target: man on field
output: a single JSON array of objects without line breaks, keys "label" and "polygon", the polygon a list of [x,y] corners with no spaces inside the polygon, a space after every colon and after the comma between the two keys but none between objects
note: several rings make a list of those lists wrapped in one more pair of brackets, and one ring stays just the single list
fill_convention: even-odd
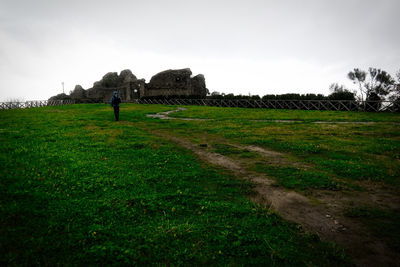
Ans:
[{"label": "man on field", "polygon": [[114,91],[113,95],[111,99],[111,105],[114,109],[115,121],[119,121],[119,106],[122,101],[120,97],[118,95],[118,91]]}]

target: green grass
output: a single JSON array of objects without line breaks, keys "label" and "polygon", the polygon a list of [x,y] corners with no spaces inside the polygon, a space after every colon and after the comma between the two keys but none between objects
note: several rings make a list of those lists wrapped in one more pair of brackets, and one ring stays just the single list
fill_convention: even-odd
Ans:
[{"label": "green grass", "polygon": [[400,253],[400,212],[397,210],[385,210],[379,209],[372,207],[355,207],[350,209],[346,212],[346,216],[356,218],[366,225],[371,231],[374,237],[379,239],[384,240],[388,243],[391,248]]},{"label": "green grass", "polygon": [[[211,118],[216,120],[204,121],[187,121],[183,124],[177,121],[171,121],[161,126],[177,133],[185,133],[189,128],[192,136],[207,134],[211,140],[215,137],[224,138],[230,142],[255,145],[294,155],[300,161],[312,165],[316,170],[347,183],[351,183],[355,181],[367,181],[381,182],[400,189],[400,113],[392,113],[348,112],[320,111],[278,110],[232,108],[200,107],[193,106],[184,111],[171,114],[171,116],[182,117]],[[316,124],[312,121],[345,121],[349,122],[369,121],[378,122],[371,124]],[[266,121],[253,121],[262,119],[267,120],[298,120],[301,122],[289,123]],[[309,186],[317,188],[321,183],[315,178],[316,184],[310,183]],[[284,172],[277,173],[277,179],[286,177],[280,177]]]},{"label": "green grass", "polygon": [[399,123],[400,119],[399,115],[394,113],[357,112],[332,111],[300,110],[275,110],[271,109],[231,108],[207,107],[199,106],[188,106],[188,110],[172,114],[169,116],[177,117],[202,118],[220,120],[243,120],[241,119],[250,120],[294,120],[311,122],[314,121],[327,121],[338,122],[342,121],[377,122],[394,122]]},{"label": "green grass", "polygon": [[[323,266],[348,265],[349,261],[341,249],[332,244],[320,242],[315,236],[300,232],[296,226],[282,220],[279,216],[248,201],[245,196],[249,193],[250,185],[222,173],[199,161],[190,153],[149,133],[151,127],[173,129],[193,127],[194,123],[151,120],[145,117],[146,113],[170,110],[172,107],[153,105],[123,105],[121,109],[121,122],[115,124],[111,110],[107,105],[91,104],[4,111],[0,111],[0,211],[0,245],[2,265],[144,265],[157,263],[163,265],[197,265],[201,264],[224,265],[254,265],[301,266],[318,265]],[[198,124],[200,128],[194,127],[193,134],[203,129],[204,124]]]},{"label": "green grass", "polygon": [[214,143],[213,145],[214,149],[213,151],[220,154],[230,156],[239,156],[239,158],[256,158],[257,156],[258,155],[254,152],[250,151],[246,149],[239,149],[230,145],[217,143]]},{"label": "green grass", "polygon": [[265,173],[270,177],[276,178],[277,182],[281,185],[287,188],[302,191],[302,190],[313,189],[339,190],[343,187],[328,174],[324,172],[320,171],[310,170],[305,170],[298,168],[290,167],[272,166],[260,164],[257,164],[255,170]]}]

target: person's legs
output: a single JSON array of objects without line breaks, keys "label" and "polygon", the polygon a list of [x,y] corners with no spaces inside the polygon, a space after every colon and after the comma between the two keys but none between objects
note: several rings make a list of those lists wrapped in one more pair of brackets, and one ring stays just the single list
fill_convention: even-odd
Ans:
[{"label": "person's legs", "polygon": [[115,107],[114,108],[115,121],[119,121],[119,107],[117,106]]}]

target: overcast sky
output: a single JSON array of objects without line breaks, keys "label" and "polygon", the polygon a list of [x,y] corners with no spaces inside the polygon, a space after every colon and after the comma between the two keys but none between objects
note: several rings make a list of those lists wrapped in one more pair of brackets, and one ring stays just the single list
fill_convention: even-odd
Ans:
[{"label": "overcast sky", "polygon": [[240,94],[318,93],[328,94],[329,84],[336,82],[354,87],[345,76],[354,67],[364,68],[375,67],[381,68],[393,74],[400,69],[400,0],[197,0],[142,0],[120,1],[92,0],[0,0],[0,102],[14,97],[26,100],[45,99],[61,92],[64,81],[67,94],[77,83],[88,89],[107,72],[119,72],[124,69],[130,69],[139,78],[150,80],[151,76],[163,70],[190,67],[195,75],[200,73],[205,75],[207,88],[211,91]]}]

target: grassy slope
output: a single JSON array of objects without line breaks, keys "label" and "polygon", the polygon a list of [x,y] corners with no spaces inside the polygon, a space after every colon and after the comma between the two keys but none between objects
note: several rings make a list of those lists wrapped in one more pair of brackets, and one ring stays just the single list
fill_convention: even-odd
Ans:
[{"label": "grassy slope", "polygon": [[[330,182],[337,178],[347,180],[381,181],[399,188],[400,184],[400,114],[390,113],[344,112],[321,111],[273,110],[233,108],[198,107],[193,106],[187,110],[171,114],[171,116],[182,117],[211,118],[216,120],[192,123],[187,122],[185,127],[190,127],[191,131],[196,131],[224,137],[239,143],[252,144],[291,153],[300,159],[316,166],[318,172],[313,174],[326,180],[326,183],[320,183],[321,179],[314,179],[317,184],[309,183],[309,187],[335,189],[335,183]],[[277,178],[284,177],[289,173],[295,174],[300,170],[280,170],[263,168],[268,174],[276,174]],[[329,121],[366,122],[371,121],[379,123],[367,124],[316,124],[312,121]],[[255,121],[251,120],[276,120],[274,119],[300,120],[304,122],[285,123],[281,122]],[[298,187],[298,184],[285,183],[290,188]],[[177,128],[172,125],[172,129]]]},{"label": "grassy slope", "polygon": [[349,112],[337,111],[295,110],[283,110],[240,108],[224,108],[212,107],[190,106],[190,108],[183,112],[175,113],[170,116],[179,117],[204,118],[222,120],[230,119],[239,120],[243,119],[250,120],[289,120],[312,121],[332,121],[332,122],[348,121],[371,122],[369,121],[390,122],[400,122],[400,117],[398,113],[386,113],[364,112]]},{"label": "grassy slope", "polygon": [[277,216],[250,203],[244,196],[249,191],[249,186],[198,162],[190,153],[183,151],[135,126],[135,122],[146,121],[143,114],[171,109],[164,106],[124,106],[121,111],[121,120],[128,119],[132,122],[112,123],[112,112],[106,105],[75,105],[69,106],[4,111],[0,111],[0,140],[1,214],[0,229],[2,264],[41,264],[45,265],[68,264],[149,263],[180,264],[184,263],[201,264],[209,263],[218,264],[247,263],[277,265],[343,265],[347,262],[342,252],[333,246],[319,241],[314,237],[300,233],[296,227],[285,222]]},{"label": "grassy slope", "polygon": [[[350,192],[354,190],[363,190],[363,186],[367,185],[370,189],[377,183],[383,184],[385,188],[394,189],[399,195],[400,189],[400,114],[394,113],[347,112],[317,111],[277,110],[231,108],[199,107],[191,106],[187,110],[171,114],[176,117],[209,118],[214,119],[209,121],[201,121],[171,122],[169,126],[171,130],[185,132],[184,128],[190,128],[192,136],[208,135],[210,139],[217,137],[222,137],[231,142],[242,144],[251,144],[287,153],[293,156],[294,160],[311,164],[312,168],[305,169],[266,163],[247,151],[239,151],[225,144],[215,144],[216,152],[232,156],[248,157],[253,166],[254,170],[265,173],[276,180],[282,186],[309,194],[315,189],[332,190],[345,190]],[[384,239],[395,251],[400,251],[399,238],[400,240],[399,210],[381,209],[371,206],[353,206],[345,215],[355,218],[369,228],[376,239]],[[349,122],[376,122],[371,124],[339,124],[335,123],[325,124],[315,124],[314,121]],[[292,123],[253,120],[301,120]],[[361,188],[356,182],[361,181]]]}]

